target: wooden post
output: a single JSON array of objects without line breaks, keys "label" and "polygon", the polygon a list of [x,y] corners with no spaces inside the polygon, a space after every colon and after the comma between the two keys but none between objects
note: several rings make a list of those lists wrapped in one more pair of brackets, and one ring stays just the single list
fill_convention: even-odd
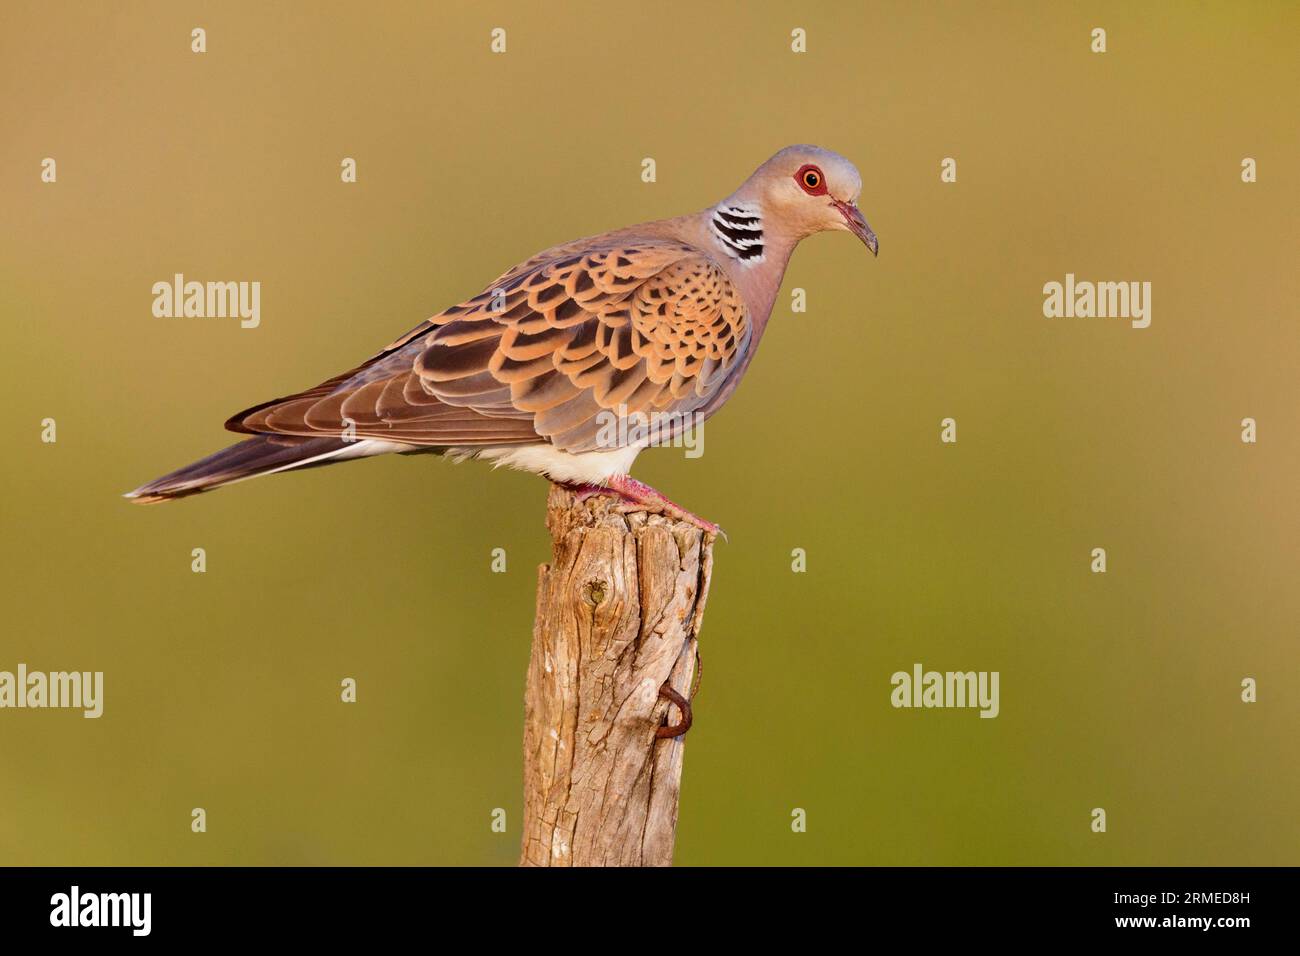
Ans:
[{"label": "wooden post", "polygon": [[525,801],[521,865],[552,866],[671,865],[673,853],[685,737],[659,737],[658,727],[683,722],[679,708],[659,694],[664,683],[689,700],[696,673],[698,636],[709,587],[714,536],[690,524],[639,510],[628,511],[611,498],[600,495],[579,504],[570,490],[553,484],[549,494],[547,524],[553,540],[553,561],[539,569],[536,614],[526,692],[524,747]]}]

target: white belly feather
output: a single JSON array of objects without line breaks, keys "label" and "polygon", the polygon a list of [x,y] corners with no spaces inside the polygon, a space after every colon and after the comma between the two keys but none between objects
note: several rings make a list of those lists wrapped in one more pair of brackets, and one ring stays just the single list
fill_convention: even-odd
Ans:
[{"label": "white belly feather", "polygon": [[644,446],[634,445],[616,449],[575,454],[560,450],[549,444],[530,445],[464,446],[448,449],[448,456],[458,461],[473,458],[492,461],[495,467],[503,466],[539,474],[554,481],[569,483],[602,484],[612,475],[627,475],[635,459]]}]

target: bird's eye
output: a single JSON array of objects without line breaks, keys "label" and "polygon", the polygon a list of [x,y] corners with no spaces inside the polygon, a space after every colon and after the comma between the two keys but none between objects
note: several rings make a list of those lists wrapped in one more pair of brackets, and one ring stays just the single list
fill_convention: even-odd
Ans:
[{"label": "bird's eye", "polygon": [[811,195],[822,195],[826,193],[824,177],[820,169],[811,165],[805,165],[795,174],[795,178],[803,190]]}]

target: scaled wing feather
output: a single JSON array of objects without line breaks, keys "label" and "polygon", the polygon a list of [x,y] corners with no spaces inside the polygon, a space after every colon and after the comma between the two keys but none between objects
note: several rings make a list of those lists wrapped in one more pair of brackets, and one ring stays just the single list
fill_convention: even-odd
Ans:
[{"label": "scaled wing feather", "polygon": [[675,421],[703,406],[741,362],[751,342],[751,319],[739,293],[713,258],[687,244],[667,239],[633,239],[580,242],[556,248],[509,271],[478,295],[427,320],[357,368],[302,393],[259,405],[233,417],[227,425],[235,431],[314,437],[345,434],[438,447],[548,442],[574,454],[601,449],[603,425],[612,415],[670,413]]}]

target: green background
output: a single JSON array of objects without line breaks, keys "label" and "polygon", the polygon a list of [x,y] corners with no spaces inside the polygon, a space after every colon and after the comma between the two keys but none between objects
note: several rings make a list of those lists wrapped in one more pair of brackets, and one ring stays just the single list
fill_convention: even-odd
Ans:
[{"label": "green background", "polygon": [[[1294,3],[1150,4],[264,4],[8,2],[0,43],[0,326],[4,616],[0,668],[104,670],[105,713],[0,710],[0,862],[14,864],[512,864],[518,856],[522,706],[537,566],[549,557],[540,478],[425,458],[387,458],[254,482],[173,504],[141,509],[117,495],[229,442],[220,425],[231,412],[332,376],[543,246],[630,223],[695,210],[724,197],[778,147],[812,141],[849,156],[863,173],[862,209],[882,240],[878,261],[845,234],[814,236],[795,254],[759,357],[729,407],[708,423],[702,459],[665,448],[643,454],[635,474],[725,527],[703,634],[704,680],[686,753],[677,860],[683,864],[1296,864],[1300,841],[1297,439],[1297,7]],[[1001,715],[891,709],[889,675],[920,661],[928,668],[1001,672]],[[152,284],[178,272],[197,280],[261,280],[262,324],[152,317]],[[1065,277],[1152,282],[1153,322],[1043,318],[1041,286]],[[1109,573],[1089,573],[1091,548],[1108,549]],[[356,705],[338,702],[344,676],[360,681]],[[489,53],[489,30],[507,28],[508,53]],[[359,183],[339,182],[342,157],[357,158]],[[939,421],[957,419],[959,443],[940,444]],[[1258,419],[1259,444],[1239,441],[1244,416]],[[208,833],[190,833],[190,808],[207,809]],[[491,549],[507,549],[508,574],[490,573]],[[1245,676],[1259,680],[1259,703],[1240,702]],[[190,52],[192,27],[208,30],[208,53]],[[1091,808],[1107,809],[1108,833],[1090,832]],[[1259,161],[1259,182],[1240,182],[1244,156]],[[1089,52],[1095,26],[1107,29],[1109,53]],[[790,314],[793,287],[807,289],[808,312]],[[45,156],[58,160],[57,184],[39,182]],[[808,53],[790,52],[792,28],[807,29]],[[939,182],[945,156],[958,159],[958,182]],[[190,572],[193,547],[207,549],[208,573]],[[57,444],[39,441],[44,417],[58,420]],[[658,182],[640,182],[642,158],[657,159]],[[807,549],[808,573],[790,572],[794,547]],[[807,833],[791,832],[794,807],[808,811]],[[507,834],[489,828],[495,807],[507,810]]]}]

